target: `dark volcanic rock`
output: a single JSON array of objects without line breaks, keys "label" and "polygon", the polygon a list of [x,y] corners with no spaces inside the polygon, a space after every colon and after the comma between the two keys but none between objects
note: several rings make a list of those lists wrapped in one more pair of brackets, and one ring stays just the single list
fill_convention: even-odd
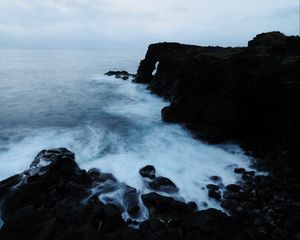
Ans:
[{"label": "dark volcanic rock", "polygon": [[206,188],[213,191],[218,191],[219,189],[219,187],[217,185],[213,184],[209,184],[205,186],[207,187]]},{"label": "dark volcanic rock", "polygon": [[[210,197],[221,200],[221,205],[251,233],[253,239],[299,239],[300,231],[295,228],[300,218],[300,160],[300,36],[286,36],[279,32],[271,32],[258,35],[248,43],[248,47],[238,48],[203,47],[173,43],[160,43],[150,45],[145,58],[141,62],[134,82],[149,84],[149,88],[152,92],[169,100],[171,105],[162,109],[162,119],[167,122],[174,122],[182,124],[192,131],[195,137],[214,143],[221,143],[230,140],[240,143],[246,152],[257,159],[255,167],[269,171],[272,176],[256,176],[253,171],[248,172],[242,168],[235,168],[234,172],[241,175],[242,181],[235,185],[229,185],[224,191],[222,200],[217,188],[212,186],[208,188]],[[207,236],[201,237],[205,239],[211,239]]]},{"label": "dark volcanic rock", "polygon": [[[144,60],[140,64],[135,81],[139,83],[148,83],[151,91],[168,99],[172,104],[162,109],[162,120],[169,122],[176,122],[184,124],[198,137],[211,142],[223,142],[229,139],[241,141],[245,149],[250,149],[254,156],[261,159],[259,164],[279,175],[284,174],[299,179],[300,163],[299,164],[300,147],[300,36],[285,36],[277,31],[258,35],[250,41],[248,47],[238,48],[203,47],[173,43],[160,43],[150,45]],[[157,64],[156,75],[151,74]]]},{"label": "dark volcanic rock", "polygon": [[[156,193],[142,194],[142,199],[150,214],[150,218],[140,224],[139,229],[128,228],[129,224],[138,224],[135,220],[129,219],[125,223],[121,216],[121,208],[113,204],[104,204],[98,200],[103,192],[102,187],[107,185],[117,189],[121,186],[123,194],[122,199],[129,215],[137,215],[140,210],[138,198],[138,193],[136,189],[118,182],[115,178],[102,179],[100,169],[91,169],[88,173],[79,168],[74,159],[74,155],[65,148],[41,151],[32,163],[30,168],[21,174],[12,177],[0,182],[0,201],[1,212],[4,224],[0,231],[0,240],[53,240],[66,240],[73,239],[88,240],[92,239],[125,240],[137,240],[148,239],[163,240],[180,239],[243,240],[252,238],[238,222],[219,211],[211,209],[197,212],[195,203],[186,204],[169,197],[165,197]],[[294,229],[298,220],[293,218],[286,222],[287,229]],[[158,183],[172,185],[170,179],[158,178]],[[281,230],[277,231],[276,236],[282,234]],[[93,195],[90,194],[93,188]]]},{"label": "dark volcanic rock", "polygon": [[139,172],[142,177],[146,177],[152,179],[156,178],[155,177],[155,173],[156,171],[154,167],[155,166],[149,165],[148,165],[144,167],[139,170]]},{"label": "dark volcanic rock", "polygon": [[148,209],[150,209],[150,213],[163,214],[165,213],[174,214],[174,209],[176,209],[176,212],[179,213],[184,214],[189,212],[189,207],[185,203],[177,201],[170,197],[165,197],[153,192],[148,194],[142,195],[142,198],[143,202]]},{"label": "dark volcanic rock", "polygon": [[209,179],[214,182],[220,183],[222,180],[223,179],[219,176],[211,176]]},{"label": "dark volcanic rock", "polygon": [[233,192],[238,192],[242,189],[241,188],[239,185],[235,184],[230,184],[226,186],[226,190]]},{"label": "dark volcanic rock", "polygon": [[104,205],[98,201],[90,201],[86,204],[82,203],[83,199],[89,196],[89,192],[92,182],[86,171],[80,169],[74,160],[74,154],[65,149],[61,148],[40,152],[32,163],[29,170],[24,171],[18,183],[16,183],[16,178],[11,178],[4,181],[0,182],[0,191],[6,188],[9,181],[12,188],[0,197],[2,217],[5,223],[0,232],[0,239],[14,240],[23,239],[68,239],[76,237],[78,239],[90,239],[96,237],[104,236],[121,228],[124,224],[119,209],[112,205]]},{"label": "dark volcanic rock", "polygon": [[211,198],[218,200],[222,199],[221,198],[221,193],[218,191],[213,190],[209,190],[208,192],[208,196]]},{"label": "dark volcanic rock", "polygon": [[236,173],[241,174],[245,172],[246,170],[243,168],[235,168],[234,171]]},{"label": "dark volcanic rock", "polygon": [[134,216],[138,215],[139,211],[140,211],[139,200],[139,194],[135,188],[128,186],[127,185],[124,191],[123,198],[123,202],[127,203],[126,204],[127,211],[129,215]]},{"label": "dark volcanic rock", "polygon": [[149,182],[149,187],[155,190],[160,191],[171,193],[174,192],[178,192],[179,190],[175,184],[169,179],[165,177],[157,177],[151,182]]},{"label": "dark volcanic rock", "polygon": [[109,72],[105,73],[105,75],[110,76],[115,76],[115,78],[122,78],[123,80],[127,80],[131,77],[135,77],[137,75],[129,73],[126,71],[107,71]]},{"label": "dark volcanic rock", "polygon": [[248,233],[236,221],[220,211],[214,209],[210,209],[203,211],[195,212],[194,209],[184,203],[175,200],[169,197],[164,197],[155,193],[151,193],[142,196],[143,201],[150,211],[151,216],[150,220],[141,224],[140,229],[141,233],[145,239],[213,239],[252,239]]}]

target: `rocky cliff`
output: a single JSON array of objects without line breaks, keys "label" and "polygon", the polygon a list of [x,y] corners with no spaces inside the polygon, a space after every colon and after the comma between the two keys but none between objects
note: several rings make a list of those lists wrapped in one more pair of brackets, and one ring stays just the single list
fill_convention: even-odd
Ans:
[{"label": "rocky cliff", "polygon": [[199,138],[215,143],[234,140],[233,141],[243,144],[245,149],[249,149],[256,158],[261,158],[260,165],[278,175],[299,179],[300,164],[298,160],[300,145],[300,36],[286,36],[279,32],[272,32],[258,35],[248,43],[248,47],[238,48],[204,47],[185,45],[174,43],[160,43],[150,45],[144,60],[140,63],[135,80],[138,83],[147,83],[151,91],[169,100],[171,104],[162,110],[162,119],[167,122],[175,122],[184,124]]}]

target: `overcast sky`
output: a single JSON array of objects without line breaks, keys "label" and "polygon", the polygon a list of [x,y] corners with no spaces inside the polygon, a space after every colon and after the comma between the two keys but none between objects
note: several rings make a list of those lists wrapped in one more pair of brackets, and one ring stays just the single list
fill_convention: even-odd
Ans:
[{"label": "overcast sky", "polygon": [[257,33],[275,30],[279,30],[289,35],[299,35],[299,0],[175,0],[0,0],[0,47],[117,47],[130,46],[143,47],[152,42],[175,41],[194,44],[231,46],[244,45]]}]

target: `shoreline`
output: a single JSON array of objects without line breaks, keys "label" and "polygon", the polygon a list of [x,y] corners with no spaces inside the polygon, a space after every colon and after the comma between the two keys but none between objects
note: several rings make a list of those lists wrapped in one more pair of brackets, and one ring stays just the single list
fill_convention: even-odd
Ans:
[{"label": "shoreline", "polygon": [[[241,177],[241,181],[224,186],[219,176],[211,176],[211,183],[206,186],[209,197],[218,201],[230,216],[214,209],[197,211],[197,206],[192,202],[186,204],[153,192],[141,196],[141,200],[150,213],[149,219],[140,223],[139,228],[135,229],[129,226],[139,224],[133,220],[124,221],[120,216],[125,207],[101,203],[98,198],[107,188],[99,188],[95,196],[90,196],[91,186],[104,186],[110,188],[118,188],[120,183],[111,173],[102,173],[92,168],[87,172],[77,167],[74,154],[65,149],[44,150],[38,154],[28,170],[0,182],[0,201],[5,223],[0,232],[0,238],[5,240],[32,239],[90,239],[94,238],[115,239],[205,239],[254,239],[261,240],[299,239],[300,209],[300,185],[298,170],[300,165],[294,157],[299,156],[297,151],[299,123],[294,121],[298,117],[299,109],[299,91],[300,37],[288,37],[276,32],[259,35],[249,42],[249,47],[243,48],[202,47],[172,43],[163,43],[150,45],[144,60],[142,60],[136,75],[125,72],[109,72],[108,75],[127,80],[135,76],[134,82],[148,84],[150,91],[169,100],[171,105],[162,109],[162,119],[166,122],[180,123],[190,130],[196,138],[212,143],[222,143],[229,140],[239,142],[249,155],[256,159],[258,170],[267,170],[271,175],[259,176],[253,171],[248,171],[238,166],[231,170]],[[145,183],[149,189],[174,192],[179,191],[171,179],[155,176],[155,169],[148,167],[140,171],[140,175],[149,179]],[[141,210],[136,189],[126,185],[122,191],[123,199],[128,199],[125,210],[133,216]],[[283,111],[287,106],[290,111]],[[82,199],[87,199],[84,205]],[[151,74],[156,69],[155,75]]]},{"label": "shoreline", "polygon": [[[189,239],[199,235],[199,231],[204,236],[211,236],[213,240],[222,237],[229,239],[251,239],[250,235],[238,222],[221,211],[211,208],[204,210],[197,210],[197,204],[193,202],[184,203],[176,200],[172,197],[165,197],[162,193],[177,193],[179,190],[172,180],[161,176],[156,176],[156,169],[152,166],[146,166],[140,169],[139,173],[149,191],[140,196],[136,189],[118,181],[112,174],[102,172],[97,169],[83,170],[79,168],[75,161],[75,155],[63,147],[59,149],[44,150],[39,153],[31,164],[28,170],[0,182],[0,198],[2,215],[5,223],[0,231],[0,237],[5,240],[32,239],[69,239],[75,236],[80,239],[90,239],[99,237],[107,239],[129,239],[133,240],[144,239]],[[116,203],[104,203],[99,200],[102,195],[112,192],[115,199],[120,193],[123,206]],[[139,216],[143,207],[149,212],[149,217],[145,220],[138,222],[134,219]],[[216,185],[210,184],[208,188],[212,198],[218,200]],[[211,181],[223,188],[221,178],[217,176],[211,176]],[[125,210],[130,217],[125,221],[122,217]],[[235,189],[237,185],[231,184],[225,187]],[[62,223],[64,228],[59,227]],[[152,191],[158,191],[160,194]]]}]

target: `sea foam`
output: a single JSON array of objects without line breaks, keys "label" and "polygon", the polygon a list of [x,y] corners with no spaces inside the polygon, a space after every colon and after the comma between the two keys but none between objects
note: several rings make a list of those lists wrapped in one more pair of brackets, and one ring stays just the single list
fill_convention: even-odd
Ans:
[{"label": "sea foam", "polygon": [[[171,194],[176,199],[184,201],[194,201],[201,207],[205,201],[208,207],[220,208],[218,202],[208,199],[206,185],[211,183],[210,176],[216,175],[221,177],[225,185],[239,180],[239,176],[233,173],[233,167],[240,167],[249,168],[251,161],[241,150],[238,146],[234,145],[215,146],[206,144],[193,138],[189,132],[178,124],[167,124],[161,121],[160,110],[169,103],[149,93],[144,85],[138,85],[133,83],[100,75],[92,77],[89,81],[92,91],[96,90],[103,95],[102,101],[95,107],[101,109],[101,117],[88,121],[82,121],[79,126],[66,127],[58,126],[33,129],[18,128],[14,130],[13,137],[9,137],[3,142],[0,157],[1,166],[0,171],[1,179],[26,169],[35,156],[40,150],[61,147],[65,147],[76,154],[76,160],[82,169],[98,168],[103,172],[112,173],[120,182],[137,189],[140,194],[149,192],[139,174],[139,169],[146,165],[153,165],[157,171],[157,176],[169,177],[180,189],[177,194]],[[114,195],[114,197],[101,199],[115,199],[122,206],[122,198],[118,197],[122,191],[122,186],[105,195]],[[145,209],[139,218],[147,218],[147,213]],[[124,218],[129,218],[125,211]],[[159,193],[165,195],[171,195],[164,193]]]}]

